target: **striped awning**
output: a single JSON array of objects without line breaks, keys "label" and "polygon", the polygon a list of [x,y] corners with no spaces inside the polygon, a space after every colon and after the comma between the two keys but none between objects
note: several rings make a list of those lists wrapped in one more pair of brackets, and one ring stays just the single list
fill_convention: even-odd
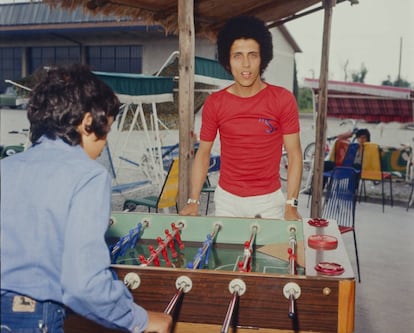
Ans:
[{"label": "striped awning", "polygon": [[[414,114],[414,91],[408,88],[370,85],[360,83],[333,81],[328,81],[328,90],[327,115],[332,117],[341,118],[363,119],[368,122],[400,122],[402,123],[413,122]],[[318,95],[319,89],[319,82],[315,79],[305,79],[304,86],[312,89],[315,95]]]}]

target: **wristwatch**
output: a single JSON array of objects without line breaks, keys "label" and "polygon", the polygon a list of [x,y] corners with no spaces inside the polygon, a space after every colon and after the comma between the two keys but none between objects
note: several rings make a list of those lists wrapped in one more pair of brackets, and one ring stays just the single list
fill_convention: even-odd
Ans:
[{"label": "wristwatch", "polygon": [[200,205],[200,201],[196,199],[189,198],[187,201],[187,204],[195,204]]},{"label": "wristwatch", "polygon": [[287,204],[291,205],[293,207],[298,207],[298,199],[294,198],[287,200],[286,203]]}]

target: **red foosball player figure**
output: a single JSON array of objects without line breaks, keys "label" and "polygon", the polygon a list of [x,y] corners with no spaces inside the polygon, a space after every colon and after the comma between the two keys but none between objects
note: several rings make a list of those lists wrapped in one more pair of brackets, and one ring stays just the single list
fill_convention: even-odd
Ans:
[{"label": "red foosball player figure", "polygon": [[239,269],[239,271],[244,272],[250,272],[251,270],[251,264],[250,266],[251,261],[251,257],[252,251],[250,247],[250,241],[246,241],[244,244],[244,252],[243,261],[241,261],[238,263]]},{"label": "red foosball player figure", "polygon": [[288,253],[288,259],[290,267],[290,273],[292,274],[296,274],[296,263],[297,257],[294,253],[293,249],[289,247],[287,251]]},{"label": "red foosball player figure", "polygon": [[138,257],[142,265],[148,265],[148,261],[143,255],[139,255],[139,257]]},{"label": "red foosball player figure", "polygon": [[166,245],[162,239],[161,237],[157,237],[157,241],[159,245],[160,248],[161,246],[161,253],[166,263],[166,266],[171,266],[171,263],[169,259],[166,247]]},{"label": "red foosball player figure", "polygon": [[178,244],[179,244],[179,247],[182,251],[184,248],[184,244],[181,239],[180,232],[180,228],[179,228],[174,224],[176,223],[171,223],[171,226],[174,233],[175,231],[175,238]]},{"label": "red foosball player figure", "polygon": [[154,266],[160,266],[160,263],[158,255],[156,251],[152,245],[149,245],[149,250],[151,254],[152,257],[153,255],[153,260]]},{"label": "red foosball player figure", "polygon": [[166,236],[166,242],[167,242],[169,247],[171,251],[171,254],[173,258],[176,258],[178,255],[175,249],[174,238],[172,234],[166,228],[165,232]]}]

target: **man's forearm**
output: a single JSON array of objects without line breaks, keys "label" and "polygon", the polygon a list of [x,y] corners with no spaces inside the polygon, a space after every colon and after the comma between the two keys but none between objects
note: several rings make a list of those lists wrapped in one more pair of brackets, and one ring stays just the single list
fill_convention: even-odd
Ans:
[{"label": "man's forearm", "polygon": [[209,164],[210,157],[206,158],[205,156],[199,156],[197,155],[193,163],[191,174],[191,181],[190,198],[199,200],[200,194],[207,175]]},{"label": "man's forearm", "polygon": [[288,170],[287,191],[287,199],[298,198],[302,177],[303,163],[301,154],[295,153],[297,154],[291,154],[294,156],[288,156]]}]

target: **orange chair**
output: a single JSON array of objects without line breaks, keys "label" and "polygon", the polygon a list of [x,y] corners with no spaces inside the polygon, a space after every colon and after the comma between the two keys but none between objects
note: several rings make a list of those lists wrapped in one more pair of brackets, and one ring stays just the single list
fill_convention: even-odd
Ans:
[{"label": "orange chair", "polygon": [[337,166],[342,166],[345,157],[348,150],[349,145],[349,141],[345,140],[339,140],[335,141],[334,146],[330,153],[329,160],[333,162]]},{"label": "orange chair", "polygon": [[382,190],[382,207],[384,213],[385,201],[384,182],[388,180],[390,191],[390,198],[391,206],[393,206],[392,183],[392,176],[391,172],[384,171],[381,164],[381,154],[379,145],[371,142],[365,142],[363,148],[363,153],[361,170],[360,181],[361,181],[359,194],[364,193],[364,197],[366,200],[366,188],[365,183],[366,181],[381,182]]}]

